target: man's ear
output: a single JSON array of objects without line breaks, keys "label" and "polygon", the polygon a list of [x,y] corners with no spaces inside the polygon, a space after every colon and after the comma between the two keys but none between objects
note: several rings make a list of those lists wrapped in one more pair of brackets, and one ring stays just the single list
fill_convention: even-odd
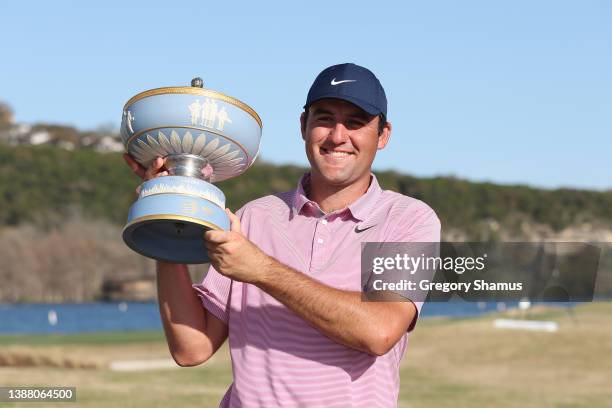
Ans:
[{"label": "man's ear", "polygon": [[384,148],[387,144],[391,136],[392,128],[391,122],[387,122],[378,138],[378,145],[377,147],[379,150]]},{"label": "man's ear", "polygon": [[306,126],[305,119],[306,121],[305,112],[301,112],[303,113],[300,116],[300,128],[303,141],[304,139],[305,141],[305,134]]}]

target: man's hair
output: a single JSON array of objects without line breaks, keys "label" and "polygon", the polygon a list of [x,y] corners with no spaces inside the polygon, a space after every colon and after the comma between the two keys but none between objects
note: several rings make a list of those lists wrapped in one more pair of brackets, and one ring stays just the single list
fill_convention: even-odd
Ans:
[{"label": "man's hair", "polygon": [[[387,124],[387,121],[385,116],[383,113],[379,113],[381,114],[377,115],[379,119],[378,126],[378,135],[379,137],[382,133],[384,129]],[[304,112],[304,116],[303,129],[301,129],[305,131],[306,125],[308,119],[309,113],[309,109],[305,108]]]}]

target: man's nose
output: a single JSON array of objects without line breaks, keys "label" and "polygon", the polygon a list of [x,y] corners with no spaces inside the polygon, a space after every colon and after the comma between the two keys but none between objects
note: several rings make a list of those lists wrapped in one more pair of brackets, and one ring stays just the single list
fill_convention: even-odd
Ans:
[{"label": "man's nose", "polygon": [[331,141],[335,144],[341,144],[345,142],[348,136],[348,131],[344,125],[344,124],[340,122],[336,122],[333,128],[331,129],[330,136]]}]

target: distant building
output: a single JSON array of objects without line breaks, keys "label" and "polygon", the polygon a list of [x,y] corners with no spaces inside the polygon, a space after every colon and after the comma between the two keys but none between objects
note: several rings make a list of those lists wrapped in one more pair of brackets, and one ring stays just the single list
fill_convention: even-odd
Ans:
[{"label": "distant building", "polygon": [[54,124],[36,124],[32,126],[25,124],[14,123],[12,110],[8,105],[0,102],[0,143],[8,144],[12,146],[25,145],[52,145],[67,150],[72,150],[80,148],[90,148],[102,153],[111,153],[125,151],[118,132],[110,127],[101,127],[97,130],[87,131],[80,131],[71,126],[58,125]]},{"label": "distant building", "polygon": [[0,142],[11,145],[29,144],[29,135],[31,131],[31,126],[24,124],[14,124],[4,128],[0,127]]},{"label": "distant building", "polygon": [[95,145],[95,150],[101,152],[107,153],[112,152],[120,152],[124,151],[124,147],[122,142],[120,141],[118,137],[114,137],[109,135],[105,135]]},{"label": "distant building", "polygon": [[70,151],[74,150],[76,146],[75,145],[73,142],[66,140],[59,140],[55,145],[65,150],[69,150]]},{"label": "distant building", "polygon": [[51,139],[51,133],[45,130],[41,130],[34,132],[29,135],[29,143],[33,145],[38,145],[47,143],[52,140]]}]

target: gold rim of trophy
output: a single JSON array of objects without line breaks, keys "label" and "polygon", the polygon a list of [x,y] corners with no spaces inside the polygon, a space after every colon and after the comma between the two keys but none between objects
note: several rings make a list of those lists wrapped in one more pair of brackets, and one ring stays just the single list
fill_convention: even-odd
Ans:
[{"label": "gold rim of trophy", "polygon": [[214,97],[215,98],[234,105],[242,109],[251,115],[257,122],[261,128],[263,127],[261,119],[257,113],[248,105],[237,99],[219,92],[207,89],[189,86],[185,86],[181,87],[167,87],[157,88],[145,91],[138,94],[129,99],[124,106],[124,110],[129,106],[135,102],[150,96],[166,94],[189,94]]},{"label": "gold rim of trophy", "polygon": [[123,232],[124,232],[136,224],[141,223],[147,221],[160,220],[183,221],[193,223],[202,226],[210,228],[214,230],[222,230],[222,228],[215,224],[208,221],[205,221],[197,218],[175,214],[166,214],[153,214],[140,217],[135,219],[130,222],[124,227]]}]

